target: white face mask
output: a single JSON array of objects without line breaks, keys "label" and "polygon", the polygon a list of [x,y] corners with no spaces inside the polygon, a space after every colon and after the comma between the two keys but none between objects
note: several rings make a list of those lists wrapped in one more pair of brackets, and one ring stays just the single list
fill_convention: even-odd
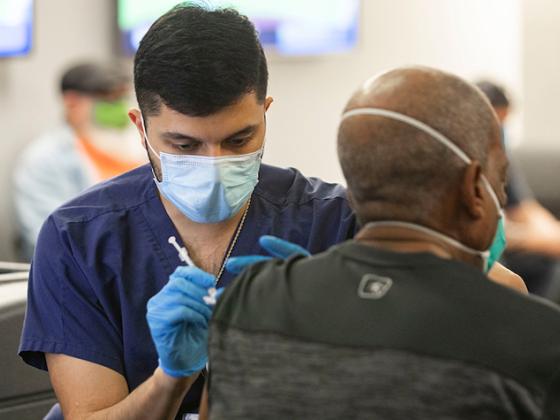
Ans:
[{"label": "white face mask", "polygon": [[[425,233],[469,254],[478,256],[482,259],[483,265],[483,269],[486,273],[500,257],[506,247],[504,226],[505,220],[504,214],[496,194],[485,176],[481,175],[482,181],[493,201],[496,207],[499,217],[493,242],[487,250],[482,251],[471,248],[448,236],[427,227],[411,223],[398,221],[385,221],[373,222],[366,224],[366,227],[379,227],[384,226],[403,227]],[[364,115],[375,116],[379,116],[399,121],[416,128],[422,131],[449,149],[467,165],[471,164],[472,160],[466,154],[463,150],[438,131],[426,124],[412,117],[393,111],[377,108],[371,108],[359,108],[348,111],[342,115],[341,122],[351,117]]]},{"label": "white face mask", "polygon": [[162,182],[153,177],[161,193],[165,197],[187,217],[191,220],[198,223],[216,223],[229,219],[239,212],[249,198],[257,184],[263,149],[248,154],[217,157],[186,155],[178,155],[155,151],[152,147],[147,136],[143,118],[142,119],[145,140],[149,148],[161,162]]}]

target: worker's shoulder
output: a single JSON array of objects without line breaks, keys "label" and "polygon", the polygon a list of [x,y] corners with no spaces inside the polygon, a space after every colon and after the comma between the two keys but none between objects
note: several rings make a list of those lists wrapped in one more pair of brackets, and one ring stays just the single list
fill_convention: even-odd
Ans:
[{"label": "worker's shoulder", "polygon": [[61,206],[50,215],[56,224],[79,223],[88,222],[102,216],[109,218],[114,217],[121,218],[123,213],[140,206],[150,200],[157,198],[156,188],[153,180],[153,176],[149,165],[144,165],[133,170],[95,185]]},{"label": "worker's shoulder", "polygon": [[326,201],[333,201],[347,204],[346,189],[342,186],[335,183],[329,183],[317,178],[304,176],[301,172],[294,168],[281,168],[269,165],[263,164],[259,174],[259,182],[255,190],[255,195],[266,200],[271,203],[278,206],[297,205],[305,205],[317,200]]}]

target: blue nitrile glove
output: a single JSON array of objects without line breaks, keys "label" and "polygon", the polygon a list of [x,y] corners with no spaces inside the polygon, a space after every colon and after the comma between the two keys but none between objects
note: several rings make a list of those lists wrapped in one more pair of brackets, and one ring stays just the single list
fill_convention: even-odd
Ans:
[{"label": "blue nitrile glove", "polygon": [[147,302],[147,319],[151,333],[159,358],[159,364],[165,373],[174,377],[184,377],[189,376],[203,369],[207,362],[207,341],[209,321],[212,313],[212,307],[203,302],[203,297],[208,295],[208,289],[214,286],[215,277],[195,267],[189,266],[179,266],[170,277],[169,281],[160,291]]},{"label": "blue nitrile glove", "polygon": [[230,272],[237,274],[241,273],[245,268],[253,264],[275,258],[286,259],[294,255],[310,256],[311,254],[304,248],[298,245],[274,236],[266,235],[259,238],[259,244],[272,256],[266,256],[256,255],[235,257],[229,258],[226,264],[226,269]]}]

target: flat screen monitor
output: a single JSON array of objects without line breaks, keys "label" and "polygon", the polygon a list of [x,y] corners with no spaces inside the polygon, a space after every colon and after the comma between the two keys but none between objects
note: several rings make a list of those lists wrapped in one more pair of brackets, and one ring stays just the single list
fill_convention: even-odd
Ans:
[{"label": "flat screen monitor", "polygon": [[33,0],[0,0],[0,57],[7,57],[27,54],[31,50],[33,27]]},{"label": "flat screen monitor", "polygon": [[[248,16],[255,25],[264,47],[283,55],[317,55],[341,52],[351,49],[357,43],[360,0],[213,0],[202,2],[194,2],[212,7],[231,7]],[[176,0],[118,0],[118,24],[125,50],[129,52],[135,52],[142,38],[152,23],[160,16],[181,2]]]}]

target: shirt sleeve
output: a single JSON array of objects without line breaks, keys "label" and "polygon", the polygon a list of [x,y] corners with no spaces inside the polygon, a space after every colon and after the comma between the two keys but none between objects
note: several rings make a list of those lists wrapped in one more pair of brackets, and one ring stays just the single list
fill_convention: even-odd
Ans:
[{"label": "shirt sleeve", "polygon": [[44,353],[63,354],[102,365],[123,374],[122,349],[121,332],[118,325],[111,321],[90,283],[93,279],[88,279],[71,253],[69,234],[59,231],[51,215],[42,227],[31,268],[28,286],[28,298],[25,319],[20,343],[19,354],[25,362],[40,369],[47,370]]},{"label": "shirt sleeve", "polygon": [[557,395],[560,395],[560,371],[557,371],[552,380],[548,389],[545,400],[544,405],[543,415],[540,417],[543,419],[560,419],[560,400]]}]

